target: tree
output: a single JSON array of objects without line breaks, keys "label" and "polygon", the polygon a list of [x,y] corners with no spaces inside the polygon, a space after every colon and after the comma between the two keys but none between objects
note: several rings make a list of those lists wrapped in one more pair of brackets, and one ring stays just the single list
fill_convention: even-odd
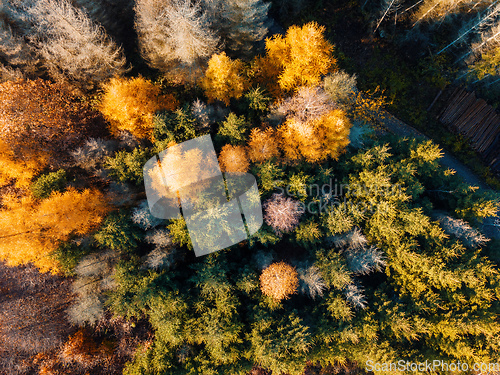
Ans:
[{"label": "tree", "polygon": [[131,182],[137,185],[141,185],[143,182],[143,169],[145,164],[150,157],[150,153],[148,149],[141,149],[140,147],[136,147],[133,151],[129,152],[125,150],[120,151],[113,155],[113,157],[107,157],[105,160],[105,167],[109,172],[111,176],[122,182]]},{"label": "tree", "polygon": [[108,33],[116,39],[121,40],[121,35],[124,31],[125,27],[128,23],[123,22],[123,18],[129,16],[129,14],[132,10],[132,5],[130,1],[126,0],[103,0],[99,1],[89,0],[71,0],[72,3],[79,8],[83,9],[95,23],[102,25]]},{"label": "tree", "polygon": [[303,122],[293,117],[287,119],[286,121],[278,130],[281,142],[281,147],[285,155],[289,160],[293,161],[304,159],[308,162],[315,163],[324,160],[329,157],[336,159],[340,156],[349,142],[349,129],[351,125],[344,112],[340,110],[333,110],[322,116],[313,120]]},{"label": "tree", "polygon": [[136,17],[135,25],[139,38],[141,54],[151,67],[167,72],[179,66],[188,72],[199,69],[198,65],[204,60],[209,58],[216,50],[218,38],[210,28],[210,20],[202,10],[199,2],[187,0],[175,0],[167,2],[156,0],[138,0],[135,6]]},{"label": "tree", "polygon": [[194,138],[199,135],[195,118],[186,104],[184,107],[176,109],[175,111],[164,111],[156,114],[153,119],[153,123],[154,127],[153,134],[155,145],[159,152],[163,151],[164,146],[174,142],[180,143]]},{"label": "tree", "polygon": [[107,248],[112,250],[126,253],[131,251],[135,248],[140,237],[138,231],[129,220],[129,218],[123,212],[118,214],[112,214],[107,217],[99,231],[94,236],[98,244],[104,248]]},{"label": "tree", "polygon": [[301,86],[315,86],[320,83],[322,76],[333,71],[336,67],[336,60],[333,56],[333,46],[324,37],[325,28],[319,25],[315,22],[310,22],[301,27],[295,26],[291,26],[287,31],[285,37],[278,34],[266,40],[266,54],[264,63],[269,64],[279,71],[278,82],[280,88],[284,91],[290,91]]},{"label": "tree", "polygon": [[260,277],[260,287],[263,294],[269,296],[278,301],[289,298],[290,295],[296,293],[299,284],[298,279],[298,274],[295,268],[284,262],[272,263],[269,267],[264,269]]},{"label": "tree", "polygon": [[24,74],[30,76],[37,72],[39,60],[36,55],[36,53],[31,46],[26,43],[22,38],[14,34],[11,28],[4,19],[0,19],[0,56],[12,67],[3,67],[3,71],[2,74],[3,80],[11,80],[6,78],[10,75],[13,77],[24,78]]},{"label": "tree", "polygon": [[277,142],[274,129],[269,127],[263,130],[257,128],[253,128],[250,134],[248,145],[248,154],[252,162],[262,163],[266,161],[279,156],[278,142]]},{"label": "tree", "polygon": [[239,59],[233,60],[226,55],[225,52],[213,55],[208,62],[208,68],[205,73],[205,76],[201,79],[200,83],[211,103],[215,100],[219,100],[229,105],[231,98],[240,98],[243,94],[247,86],[247,80],[243,74],[243,64]]},{"label": "tree", "polygon": [[243,143],[246,138],[245,134],[247,130],[248,124],[244,115],[238,116],[232,112],[226,117],[224,122],[220,125],[217,134],[217,138],[223,141],[227,141],[233,145],[237,145]]},{"label": "tree", "polygon": [[96,190],[86,190],[79,192],[72,188],[68,188],[64,193],[55,192],[48,198],[38,203],[30,196],[19,198],[11,196],[4,196],[2,214],[0,218],[0,239],[0,258],[12,266],[24,264],[31,262],[43,272],[50,271],[54,273],[58,272],[58,263],[50,256],[59,247],[60,241],[66,241],[73,235],[82,236],[95,229],[101,222],[109,209],[102,193]]},{"label": "tree", "polygon": [[53,191],[58,191],[60,192],[64,190],[66,185],[67,179],[66,173],[64,169],[61,169],[56,172],[54,172],[40,176],[31,186],[31,190],[35,198],[42,199],[49,197]]},{"label": "tree", "polygon": [[472,54],[472,58],[469,63],[469,69],[473,71],[479,80],[491,77],[498,78],[500,74],[499,64],[500,60],[500,22],[499,22],[488,30],[489,31],[481,33],[481,38],[479,42],[472,44],[470,52],[462,57],[462,59]]},{"label": "tree", "polygon": [[222,172],[247,172],[249,168],[249,161],[246,152],[245,148],[243,146],[239,146],[225,145],[222,149],[219,157],[219,161],[221,168]]},{"label": "tree", "polygon": [[323,83],[324,91],[329,95],[330,99],[335,103],[342,104],[346,102],[351,98],[357,93],[356,80],[357,78],[355,74],[352,76],[343,71],[338,71],[330,74],[325,77]]},{"label": "tree", "polygon": [[299,220],[303,212],[300,207],[299,201],[294,200],[291,198],[286,198],[279,194],[274,193],[263,205],[265,222],[273,228],[277,235],[281,235],[284,233],[292,231],[299,224]]},{"label": "tree", "polygon": [[86,13],[75,7],[67,0],[39,0],[29,5],[26,10],[33,22],[33,28],[31,32],[31,38],[38,52],[43,60],[43,64],[54,79],[60,81],[68,81],[82,88],[92,88],[101,82],[114,76],[122,74],[127,71],[125,58],[123,52],[107,35],[103,28],[93,22]]},{"label": "tree", "polygon": [[334,103],[326,92],[320,86],[310,87],[304,86],[297,89],[297,92],[292,96],[281,101],[275,110],[274,115],[282,119],[285,118],[293,118],[299,121],[304,122],[315,119],[335,109]]},{"label": "tree", "polygon": [[171,95],[162,95],[160,87],[141,77],[127,79],[125,78],[113,78],[104,85],[104,94],[100,106],[100,110],[108,121],[111,123],[111,131],[116,135],[122,130],[126,130],[133,134],[136,138],[151,138],[153,129],[153,116],[157,111],[164,110],[174,110],[177,106],[177,100]]},{"label": "tree", "polygon": [[323,296],[324,291],[327,287],[323,279],[320,271],[318,267],[314,266],[310,266],[308,267],[300,268],[297,270],[299,279],[299,289],[301,293],[309,295],[312,299]]},{"label": "tree", "polygon": [[229,50],[231,55],[249,57],[253,51],[255,43],[261,41],[268,32],[269,21],[267,15],[271,3],[265,3],[261,0],[231,0],[218,3],[217,5],[222,5],[222,9],[217,10],[220,14],[220,23],[219,25],[223,39],[226,41],[226,46]]}]

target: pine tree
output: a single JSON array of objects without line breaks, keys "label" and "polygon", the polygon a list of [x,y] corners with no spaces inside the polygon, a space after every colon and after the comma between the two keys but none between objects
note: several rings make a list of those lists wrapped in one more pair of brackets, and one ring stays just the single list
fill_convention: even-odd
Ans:
[{"label": "pine tree", "polygon": [[122,74],[127,71],[125,58],[123,52],[107,35],[102,27],[94,23],[85,12],[75,7],[67,0],[39,0],[26,9],[34,24],[31,34],[32,40],[43,60],[44,65],[54,79],[60,81],[68,81],[82,88],[91,88],[111,77]]},{"label": "pine tree", "polygon": [[231,112],[227,117],[224,122],[220,124],[217,134],[217,138],[225,143],[228,142],[234,145],[242,144],[246,138],[245,134],[248,128],[248,124],[244,115],[238,116]]},{"label": "pine tree", "polygon": [[148,62],[150,66],[161,71],[166,72],[179,67],[185,77],[198,74],[199,64],[210,57],[216,50],[219,38],[210,30],[210,20],[202,10],[199,2],[193,2],[189,0],[177,0],[166,2],[155,0],[138,0],[135,6],[136,18],[135,27],[139,37],[139,44],[143,58]]}]

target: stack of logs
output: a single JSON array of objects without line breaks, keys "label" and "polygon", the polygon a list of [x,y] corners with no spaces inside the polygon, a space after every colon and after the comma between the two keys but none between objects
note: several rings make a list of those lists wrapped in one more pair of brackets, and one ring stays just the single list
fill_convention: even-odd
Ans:
[{"label": "stack of logs", "polygon": [[494,108],[489,105],[482,99],[477,99],[474,92],[470,93],[461,88],[456,88],[452,94],[447,105],[439,116],[439,120],[453,131],[457,132],[469,139],[471,145],[487,162],[497,173],[500,173],[500,117],[496,112]]}]

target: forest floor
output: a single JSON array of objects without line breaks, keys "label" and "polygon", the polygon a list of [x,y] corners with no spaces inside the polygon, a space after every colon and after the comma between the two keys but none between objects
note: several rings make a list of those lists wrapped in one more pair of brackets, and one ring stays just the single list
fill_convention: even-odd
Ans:
[{"label": "forest floor", "polygon": [[72,279],[39,272],[33,265],[10,267],[0,261],[0,375],[11,375],[32,373],[32,357],[38,353],[46,352],[60,346],[76,329],[71,326],[66,316],[66,309],[73,299],[71,288]]}]

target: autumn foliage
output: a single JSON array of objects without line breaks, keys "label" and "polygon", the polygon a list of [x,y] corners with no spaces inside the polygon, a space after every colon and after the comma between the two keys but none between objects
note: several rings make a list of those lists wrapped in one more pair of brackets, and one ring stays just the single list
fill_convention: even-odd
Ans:
[{"label": "autumn foliage", "polygon": [[260,287],[263,294],[271,297],[276,300],[280,301],[284,299],[288,299],[290,295],[296,293],[299,284],[298,279],[298,274],[295,268],[284,262],[277,263],[273,263],[263,271],[260,277]]},{"label": "autumn foliage", "polygon": [[100,115],[85,104],[78,100],[75,92],[67,85],[60,83],[53,83],[38,79],[28,80],[9,81],[0,84],[0,184],[5,183],[12,179],[17,179],[17,184],[24,187],[28,184],[34,173],[43,168],[50,158],[52,163],[65,158],[66,152],[77,145],[85,135],[91,135],[98,136],[103,134],[104,122]]},{"label": "autumn foliage", "polygon": [[215,100],[219,100],[229,105],[231,98],[240,98],[248,85],[247,79],[243,76],[243,64],[239,59],[234,60],[230,58],[223,51],[222,53],[213,55],[208,63],[208,68],[204,76],[200,82],[210,102]]},{"label": "autumn foliage", "polygon": [[223,147],[219,156],[219,161],[222,171],[227,172],[244,172],[248,171],[250,164],[246,152],[245,147],[241,146],[233,146],[228,144]]},{"label": "autumn foliage", "polygon": [[171,95],[162,95],[160,87],[154,84],[150,81],[141,77],[127,79],[125,78],[114,78],[104,85],[104,95],[100,106],[100,110],[111,125],[111,130],[114,135],[124,130],[129,132],[138,138],[151,138],[153,129],[153,116],[157,110],[174,110],[178,104],[177,100]]},{"label": "autumn foliage", "polygon": [[66,241],[73,235],[85,235],[98,226],[109,209],[102,193],[97,190],[91,190],[87,189],[81,192],[74,189],[69,189],[63,193],[55,192],[48,198],[39,203],[30,196],[19,198],[8,195],[3,197],[3,209],[0,216],[0,259],[6,261],[10,266],[32,263],[43,272],[51,271],[55,274],[58,270],[58,264],[50,255],[57,249],[61,241]]},{"label": "autumn foliage", "polygon": [[[333,45],[328,42],[324,37],[325,28],[319,25],[315,22],[310,22],[301,27],[295,26],[291,26],[287,31],[284,37],[279,34],[267,39],[266,42],[266,57],[255,59],[255,66],[265,81],[277,81],[279,88],[283,91],[289,91],[301,86],[313,86],[318,85],[321,81],[322,76],[333,71],[336,67],[336,60],[333,56]],[[276,90],[271,90],[276,94]]]},{"label": "autumn foliage", "polygon": [[264,130],[257,128],[253,128],[251,132],[248,144],[248,155],[252,162],[262,163],[274,157],[279,156],[278,142],[277,142],[274,129],[269,127]]},{"label": "autumn foliage", "polygon": [[278,130],[280,137],[282,149],[288,159],[292,161],[299,160],[305,160],[312,163],[323,161],[329,157],[333,159],[337,159],[349,143],[349,135],[350,123],[344,112],[340,110],[333,110],[318,118],[307,121],[301,121],[294,117],[289,118]]}]

